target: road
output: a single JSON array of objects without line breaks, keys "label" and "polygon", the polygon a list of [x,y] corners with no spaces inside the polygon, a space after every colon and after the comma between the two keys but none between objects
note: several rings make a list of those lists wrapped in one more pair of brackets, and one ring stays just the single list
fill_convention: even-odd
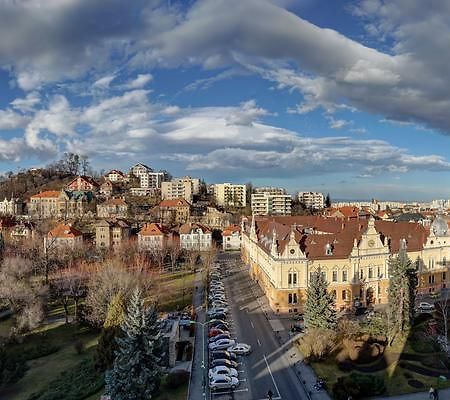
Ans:
[{"label": "road", "polygon": [[245,399],[260,400],[267,399],[268,389],[274,393],[273,399],[308,399],[306,392],[303,388],[292,366],[293,361],[290,356],[291,345],[281,345],[272,327],[262,309],[260,303],[255,295],[255,283],[252,282],[246,269],[239,266],[241,262],[235,258],[239,256],[235,254],[222,253],[218,257],[219,262],[227,262],[231,270],[231,275],[224,280],[227,291],[227,295],[232,312],[233,325],[238,341],[250,344],[254,351],[248,356],[242,358],[242,368],[244,372],[244,384],[240,385],[239,390],[225,395],[213,395],[213,400],[232,399],[238,400]]}]

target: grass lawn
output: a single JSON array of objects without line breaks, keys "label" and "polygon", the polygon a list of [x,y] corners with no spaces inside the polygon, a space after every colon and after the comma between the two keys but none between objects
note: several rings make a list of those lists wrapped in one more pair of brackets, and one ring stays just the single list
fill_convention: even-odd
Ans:
[{"label": "grass lawn", "polygon": [[0,321],[0,337],[8,337],[11,329],[13,325],[13,319],[10,317]]},{"label": "grass lawn", "polygon": [[179,272],[163,274],[160,279],[160,290],[159,309],[162,311],[171,311],[180,310],[187,306],[192,304],[192,299],[194,279],[195,273],[188,271],[181,271]]},{"label": "grass lawn", "polygon": [[[59,346],[59,350],[46,356],[27,361],[28,370],[23,378],[13,385],[8,387],[2,392],[0,392],[0,398],[6,398],[10,400],[26,400],[33,393],[38,391],[43,388],[61,372],[76,365],[84,359],[91,358],[97,341],[97,333],[85,328],[80,328],[74,325],[66,325],[59,323],[55,323],[41,328],[26,336],[23,343],[11,346],[10,349],[25,353],[38,346],[42,343],[43,338],[53,345]],[[85,350],[82,354],[78,354],[73,345],[76,340],[81,340],[85,346]]]}]

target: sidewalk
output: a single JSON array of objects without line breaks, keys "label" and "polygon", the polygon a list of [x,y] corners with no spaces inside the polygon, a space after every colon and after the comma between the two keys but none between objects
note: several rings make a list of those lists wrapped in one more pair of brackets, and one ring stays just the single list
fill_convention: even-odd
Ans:
[{"label": "sidewalk", "polygon": [[[428,389],[427,391],[407,394],[395,396],[391,396],[377,397],[371,398],[371,400],[428,400],[429,398],[429,394]],[[450,388],[446,389],[441,389],[438,391],[439,397],[440,400],[445,400],[450,399]]]},{"label": "sidewalk", "polygon": [[[208,389],[203,385],[207,382],[203,382],[204,378],[204,369],[202,369],[203,357],[205,357],[204,346],[203,339],[204,341],[204,327],[200,324],[196,324],[195,331],[194,353],[192,363],[188,395],[188,400],[198,400],[205,399],[207,393],[203,391]],[[193,301],[193,305],[196,315],[196,322],[205,323],[205,312],[203,308],[204,293],[204,289],[202,277],[202,271],[198,271],[195,277],[194,286],[198,289],[194,292]],[[205,360],[205,365],[206,367],[207,360]]]}]

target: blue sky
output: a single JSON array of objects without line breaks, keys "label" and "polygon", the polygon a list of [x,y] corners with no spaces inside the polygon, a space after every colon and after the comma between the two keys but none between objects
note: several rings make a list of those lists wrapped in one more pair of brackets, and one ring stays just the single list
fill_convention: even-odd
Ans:
[{"label": "blue sky", "polygon": [[226,181],[282,186],[291,192],[307,190],[329,191],[333,198],[421,200],[450,197],[450,93],[448,42],[450,10],[449,1],[393,0],[334,1],[316,0],[216,0],[188,1],[54,0],[30,2],[0,1],[0,172],[44,165],[60,157],[63,152],[72,151],[88,155],[96,169],[120,168],[126,170],[135,163],[144,162],[156,169],[168,169],[172,174],[202,177],[210,183]]}]

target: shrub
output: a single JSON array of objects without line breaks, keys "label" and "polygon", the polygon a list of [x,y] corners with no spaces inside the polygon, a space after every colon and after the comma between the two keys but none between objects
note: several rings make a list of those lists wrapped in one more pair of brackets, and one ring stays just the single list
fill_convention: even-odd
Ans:
[{"label": "shrub", "polygon": [[418,353],[432,353],[438,350],[439,350],[436,345],[432,340],[424,338],[418,339],[420,338],[413,340],[410,343],[410,344],[413,350]]},{"label": "shrub", "polygon": [[408,379],[408,384],[412,387],[417,389],[421,389],[425,387],[425,386],[421,381],[414,379],[410,379],[409,381]]},{"label": "shrub", "polygon": [[335,347],[336,341],[336,335],[334,331],[321,328],[314,328],[309,330],[304,336],[299,339],[298,344],[301,351],[305,358],[310,361],[317,361],[322,360],[328,356],[332,352]]},{"label": "shrub", "polygon": [[182,370],[175,370],[168,375],[166,381],[166,387],[169,389],[175,389],[188,383],[190,378],[190,374],[188,371]]},{"label": "shrub", "polygon": [[404,372],[403,375],[406,379],[412,379],[413,377],[413,375],[412,374],[408,372]]},{"label": "shrub", "polygon": [[355,399],[356,399],[379,395],[385,391],[384,380],[376,376],[356,373],[352,373],[348,376],[339,378],[332,389],[335,399],[340,400],[347,400],[350,395]]},{"label": "shrub", "polygon": [[444,358],[447,358],[439,355],[429,355],[431,356],[426,356],[421,359],[421,364],[427,367],[441,370],[446,369]]},{"label": "shrub", "polygon": [[77,339],[74,343],[74,348],[77,354],[79,354],[79,355],[83,353],[85,348],[83,341],[79,339]]},{"label": "shrub", "polygon": [[27,369],[24,359],[16,354],[11,354],[4,349],[4,347],[0,347],[0,387],[2,387],[16,382],[23,377]]}]

